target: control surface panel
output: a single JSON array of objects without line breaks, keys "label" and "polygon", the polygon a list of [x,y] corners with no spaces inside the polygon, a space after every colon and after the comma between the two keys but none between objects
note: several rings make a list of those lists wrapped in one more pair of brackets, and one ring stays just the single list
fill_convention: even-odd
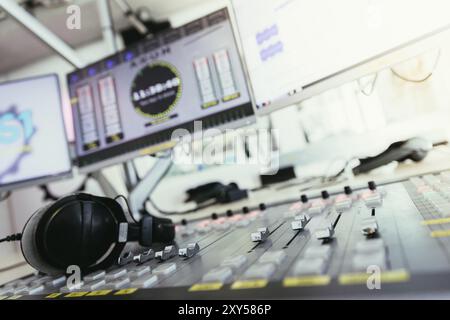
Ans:
[{"label": "control surface panel", "polygon": [[347,187],[339,194],[331,194],[323,190],[321,197],[309,199],[307,195],[302,195],[297,202],[267,208],[263,203],[258,210],[243,209],[239,212],[228,211],[224,216],[214,215],[210,218],[194,221],[185,221],[177,227],[177,242],[157,250],[150,249],[138,252],[124,252],[116,267],[84,276],[77,286],[67,286],[65,275],[56,278],[37,274],[0,286],[0,298],[64,299],[75,298],[89,299],[100,298],[172,299],[333,298],[381,298],[424,297],[431,294],[435,297],[450,295],[450,283],[446,280],[450,275],[450,173],[443,173],[412,178],[406,181],[380,186],[371,181],[365,189],[357,190]]}]

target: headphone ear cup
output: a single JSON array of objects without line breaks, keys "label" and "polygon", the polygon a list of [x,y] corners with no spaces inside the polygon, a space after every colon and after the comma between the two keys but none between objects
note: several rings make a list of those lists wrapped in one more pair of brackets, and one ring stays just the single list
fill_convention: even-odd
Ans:
[{"label": "headphone ear cup", "polygon": [[22,232],[21,247],[22,253],[25,259],[31,266],[37,270],[46,274],[52,275],[56,275],[60,274],[65,273],[65,270],[61,270],[53,267],[49,264],[46,261],[42,256],[39,251],[36,244],[36,232],[38,225],[42,218],[44,214],[51,205],[51,204],[42,208],[34,213],[27,222]]},{"label": "headphone ear cup", "polygon": [[21,241],[22,252],[26,260],[31,266],[44,273],[51,275],[65,274],[67,266],[76,265],[85,273],[107,268],[116,262],[126,244],[119,240],[119,223],[127,223],[124,212],[118,203],[112,199],[99,197],[80,193],[64,197],[39,210],[29,219],[24,228]]}]

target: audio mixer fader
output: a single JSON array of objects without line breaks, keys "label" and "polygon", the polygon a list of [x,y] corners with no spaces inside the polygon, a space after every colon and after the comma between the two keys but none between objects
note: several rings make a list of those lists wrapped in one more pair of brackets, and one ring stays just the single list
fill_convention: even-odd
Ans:
[{"label": "audio mixer fader", "polygon": [[366,189],[354,190],[347,186],[340,195],[323,191],[320,198],[309,198],[304,194],[295,202],[267,208],[262,204],[258,210],[243,209],[241,213],[228,211],[226,215],[184,223],[177,226],[177,242],[160,250],[126,253],[122,256],[117,267],[84,276],[82,282],[76,287],[67,288],[65,276],[53,277],[42,275],[31,275],[0,287],[0,297],[26,299],[91,299],[100,298],[153,299],[314,298],[380,298],[425,297],[430,294],[439,297],[450,297],[450,176],[448,172],[412,178],[406,181],[377,186],[371,181]]}]

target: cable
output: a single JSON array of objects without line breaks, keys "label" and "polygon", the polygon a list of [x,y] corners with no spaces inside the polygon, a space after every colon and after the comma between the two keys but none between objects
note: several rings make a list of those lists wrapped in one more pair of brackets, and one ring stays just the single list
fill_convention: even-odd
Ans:
[{"label": "cable", "polygon": [[124,200],[126,204],[128,211],[130,214],[131,216],[132,214],[132,213],[131,209],[129,205],[128,199],[123,195],[119,195],[115,197],[114,200],[117,201],[117,199],[121,199],[120,198]]},{"label": "cable", "polygon": [[0,239],[0,243],[5,242],[20,241],[22,237],[22,234],[21,233],[17,233],[6,237],[2,239]]},{"label": "cable", "polygon": [[400,74],[396,71],[395,71],[394,67],[391,67],[390,69],[394,76],[406,82],[417,83],[422,83],[428,80],[433,74],[436,69],[438,64],[440,60],[441,54],[441,49],[439,49],[435,62],[431,71],[430,71],[428,75],[421,79],[410,79]]},{"label": "cable", "polygon": [[155,209],[160,213],[164,215],[182,215],[192,213],[198,210],[200,210],[205,209],[214,205],[218,204],[218,202],[217,200],[209,203],[208,204],[200,205],[196,206],[195,208],[184,211],[178,211],[180,212],[174,211],[167,211],[159,208],[156,204],[150,196],[148,200],[154,208]]},{"label": "cable", "polygon": [[10,196],[11,195],[11,191],[6,191],[5,193],[1,194],[0,195],[0,202],[7,200]]},{"label": "cable", "polygon": [[[49,189],[47,185],[41,185],[40,188],[44,193],[44,200],[56,201],[60,198],[59,197],[53,194]],[[86,185],[88,181],[92,176],[93,175],[89,174],[87,175],[86,175],[80,186],[75,190],[72,192],[70,193],[78,193],[83,191],[86,189]]]}]

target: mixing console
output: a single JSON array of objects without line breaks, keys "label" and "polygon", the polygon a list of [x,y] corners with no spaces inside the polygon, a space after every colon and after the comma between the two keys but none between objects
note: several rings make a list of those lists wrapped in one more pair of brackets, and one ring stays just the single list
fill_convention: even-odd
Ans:
[{"label": "mixing console", "polygon": [[266,208],[262,204],[258,210],[244,209],[238,213],[229,211],[223,216],[214,215],[208,219],[186,222],[177,226],[177,242],[160,250],[149,250],[138,252],[124,252],[117,267],[85,275],[78,286],[67,288],[65,276],[56,277],[33,275],[7,284],[0,288],[0,296],[4,298],[59,299],[73,298],[90,299],[100,298],[153,299],[316,298],[373,298],[432,297],[448,297],[450,293],[450,220],[450,172],[411,178],[407,181],[378,186],[370,182],[367,189],[356,190],[346,187],[341,194],[333,195],[324,190],[319,198],[308,199],[307,195],[302,195],[297,202]]}]

